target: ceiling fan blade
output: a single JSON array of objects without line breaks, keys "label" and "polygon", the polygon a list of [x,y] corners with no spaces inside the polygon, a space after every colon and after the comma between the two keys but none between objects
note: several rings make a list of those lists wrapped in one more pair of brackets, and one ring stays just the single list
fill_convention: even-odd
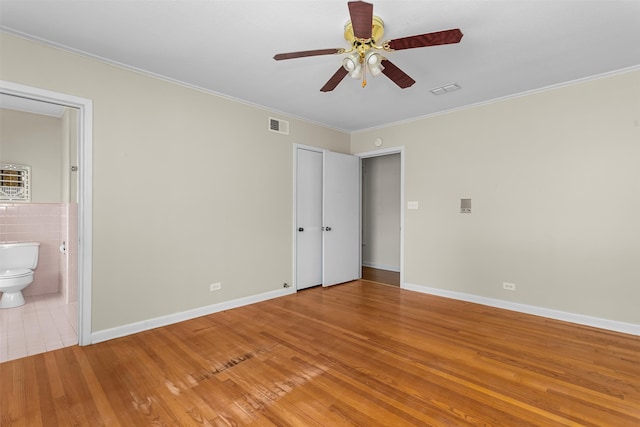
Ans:
[{"label": "ceiling fan blade", "polygon": [[348,3],[348,5],[353,31],[356,38],[369,39],[372,35],[373,11],[373,5],[362,1],[353,1]]},{"label": "ceiling fan blade", "polygon": [[443,31],[435,32],[395,39],[389,41],[389,47],[394,50],[398,50],[423,47],[438,45],[458,43],[463,36],[462,32],[458,29],[452,29]]},{"label": "ceiling fan blade", "polygon": [[324,92],[328,92],[334,90],[337,86],[344,78],[348,73],[344,67],[340,67],[336,72],[325,84],[320,90],[320,91]]},{"label": "ceiling fan blade", "polygon": [[394,82],[398,86],[403,89],[407,88],[411,86],[416,82],[414,80],[399,68],[388,60],[385,59],[381,61],[384,68],[381,72],[384,74]]},{"label": "ceiling fan blade", "polygon": [[272,59],[279,60],[291,59],[303,57],[337,54],[340,53],[345,49],[317,49],[319,50],[314,50],[294,52],[276,54]]}]

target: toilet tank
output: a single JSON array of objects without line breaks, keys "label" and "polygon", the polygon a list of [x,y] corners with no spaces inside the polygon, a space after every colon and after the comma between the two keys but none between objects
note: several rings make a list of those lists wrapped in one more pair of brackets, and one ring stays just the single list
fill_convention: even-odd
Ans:
[{"label": "toilet tank", "polygon": [[35,269],[38,263],[39,243],[35,242],[17,242],[13,243],[0,243],[0,270],[25,269]]}]

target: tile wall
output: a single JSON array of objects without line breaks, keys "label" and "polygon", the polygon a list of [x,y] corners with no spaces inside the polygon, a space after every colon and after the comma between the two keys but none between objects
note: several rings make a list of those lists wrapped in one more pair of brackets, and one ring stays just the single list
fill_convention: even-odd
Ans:
[{"label": "tile wall", "polygon": [[[38,266],[35,271],[33,283],[22,292],[26,296],[30,296],[61,292],[65,298],[69,301],[75,298],[75,288],[72,296],[68,289],[73,287],[68,273],[70,265],[69,257],[61,253],[59,248],[63,241],[67,242],[69,238],[69,231],[77,227],[70,226],[71,213],[75,212],[75,205],[50,203],[45,204],[31,203],[1,203],[0,208],[0,243],[34,241],[40,243]],[[74,261],[73,266],[78,265]]]}]

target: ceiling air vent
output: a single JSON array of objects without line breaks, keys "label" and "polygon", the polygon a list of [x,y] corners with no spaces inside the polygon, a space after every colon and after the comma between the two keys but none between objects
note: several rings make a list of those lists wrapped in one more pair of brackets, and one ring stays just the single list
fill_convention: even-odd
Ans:
[{"label": "ceiling air vent", "polygon": [[283,134],[289,134],[289,122],[269,117],[269,130],[275,132]]},{"label": "ceiling air vent", "polygon": [[452,92],[461,89],[461,87],[456,83],[452,83],[439,87],[430,89],[430,92],[435,95],[441,95],[443,94]]}]

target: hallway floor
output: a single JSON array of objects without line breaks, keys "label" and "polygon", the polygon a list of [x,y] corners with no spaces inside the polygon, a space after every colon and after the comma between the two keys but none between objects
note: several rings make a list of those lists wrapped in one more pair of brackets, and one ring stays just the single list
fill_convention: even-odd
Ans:
[{"label": "hallway floor", "polygon": [[0,310],[0,363],[77,344],[77,303],[66,304],[60,293],[31,296],[25,296],[26,304],[20,307]]},{"label": "hallway floor", "polygon": [[371,281],[384,284],[396,286],[400,287],[400,273],[392,271],[379,269],[363,266],[362,269],[362,280]]}]

